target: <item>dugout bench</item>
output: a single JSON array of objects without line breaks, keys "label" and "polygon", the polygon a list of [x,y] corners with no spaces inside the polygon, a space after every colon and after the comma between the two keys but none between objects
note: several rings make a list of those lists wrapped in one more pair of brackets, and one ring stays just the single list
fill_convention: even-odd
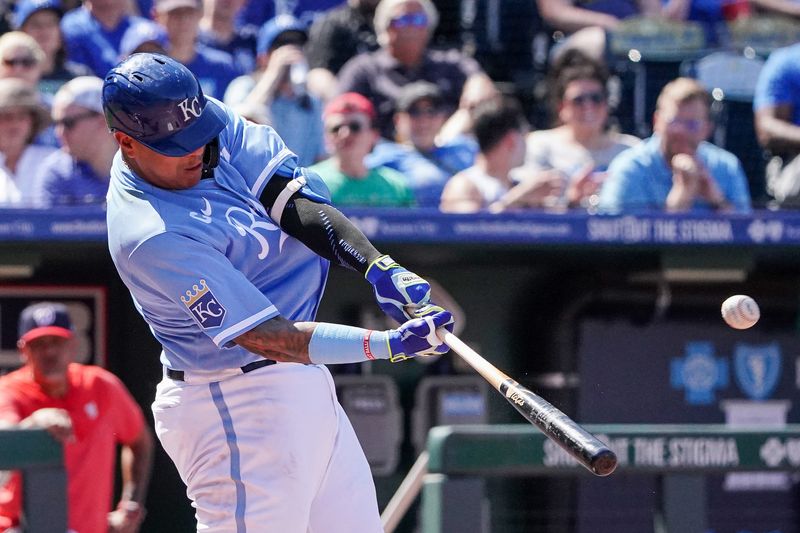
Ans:
[{"label": "dugout bench", "polygon": [[57,443],[44,429],[0,429],[0,470],[22,470],[23,480],[23,499],[26,533],[50,533],[67,530],[67,508],[66,497],[67,483],[63,460],[63,450],[61,444]]},{"label": "dugout bench", "polygon": [[[661,480],[661,506],[654,519],[654,530],[661,533],[706,533],[706,499],[703,478],[704,474],[746,471],[800,471],[800,424],[792,424],[779,428],[733,428],[722,425],[650,425],[610,424],[606,425],[585,425],[586,429],[595,434],[617,453],[619,464],[613,476],[624,474],[657,474]],[[428,440],[429,462],[422,493],[422,533],[489,533],[489,519],[485,491],[485,478],[491,476],[592,476],[589,472],[532,426],[525,424],[441,426],[430,429]]]}]

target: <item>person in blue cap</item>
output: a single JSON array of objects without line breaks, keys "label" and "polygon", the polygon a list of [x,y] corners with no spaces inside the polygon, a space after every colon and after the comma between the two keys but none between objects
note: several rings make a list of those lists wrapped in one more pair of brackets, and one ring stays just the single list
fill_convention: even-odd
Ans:
[{"label": "person in blue cap", "polygon": [[257,42],[257,70],[251,74],[242,76],[233,81],[224,97],[225,104],[236,106],[243,105],[251,109],[261,109],[270,124],[280,135],[297,156],[301,165],[307,166],[326,158],[322,120],[322,103],[309,92],[306,84],[307,64],[303,48],[308,38],[306,25],[292,15],[280,15],[265,23],[259,31]]},{"label": "person in blue cap", "polygon": [[64,12],[61,0],[19,0],[16,5],[13,18],[14,28],[27,34],[34,38],[45,53],[40,63],[41,75],[38,86],[41,93],[53,96],[60,86],[78,76],[85,75],[90,72],[86,67],[67,60],[60,24]]}]

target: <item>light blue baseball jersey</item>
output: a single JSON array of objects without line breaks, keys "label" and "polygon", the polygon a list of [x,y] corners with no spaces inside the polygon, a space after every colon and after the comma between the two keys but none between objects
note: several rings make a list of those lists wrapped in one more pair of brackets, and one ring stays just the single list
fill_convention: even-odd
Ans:
[{"label": "light blue baseball jersey", "polygon": [[[608,178],[604,181],[599,194],[599,210],[604,213],[613,213],[649,210],[663,210],[668,196],[673,184],[672,171],[668,166],[660,149],[660,139],[656,134],[636,145],[622,152],[612,160],[608,170]],[[751,211],[751,200],[746,177],[739,159],[733,154],[708,142],[703,142],[698,146],[696,155],[714,179],[722,194],[736,212],[744,213]],[[692,206],[693,210],[712,210],[711,206],[704,200],[696,198]]]},{"label": "light blue baseball jersey", "polygon": [[[210,371],[236,368],[261,358],[231,342],[258,324],[278,315],[294,320],[313,320],[324,289],[329,263],[281,230],[269,217],[258,199],[268,181],[275,175],[291,177],[296,171],[296,158],[272,128],[251,123],[234,114],[220,102],[214,100],[228,112],[228,124],[220,134],[220,161],[213,178],[204,179],[191,189],[167,190],[151,185],[129,169],[118,152],[113,164],[108,195],[108,224],[110,253],[121,277],[131,292],[136,306],[163,347],[161,362],[172,369]],[[314,190],[328,195],[324,185],[314,184]]]}]

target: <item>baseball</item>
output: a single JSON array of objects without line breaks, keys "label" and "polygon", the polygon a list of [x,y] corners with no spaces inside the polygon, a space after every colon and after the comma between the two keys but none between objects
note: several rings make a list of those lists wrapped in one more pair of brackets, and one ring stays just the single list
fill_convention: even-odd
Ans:
[{"label": "baseball", "polygon": [[722,317],[728,325],[736,329],[746,329],[751,327],[760,319],[760,311],[758,305],[751,297],[744,295],[733,295],[725,300],[722,304],[721,311]]}]

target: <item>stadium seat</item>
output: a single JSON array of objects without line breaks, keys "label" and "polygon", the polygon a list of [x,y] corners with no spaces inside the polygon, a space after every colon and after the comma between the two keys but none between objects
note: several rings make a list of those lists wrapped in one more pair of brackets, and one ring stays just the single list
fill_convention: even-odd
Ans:
[{"label": "stadium seat", "polygon": [[652,117],[657,97],[664,85],[680,75],[680,66],[684,61],[695,58],[705,52],[706,38],[702,26],[694,22],[674,22],[642,17],[632,17],[622,21],[619,28],[608,34],[609,66],[619,76],[621,88],[620,104],[616,113],[617,120],[623,132],[643,137],[650,136],[652,129]]},{"label": "stadium seat", "polygon": [[762,15],[739,18],[727,24],[729,46],[733,49],[741,51],[751,50],[757,55],[765,57],[774,49],[794,44],[800,41],[800,21],[786,17]]},{"label": "stadium seat", "polygon": [[340,402],[351,422],[374,475],[384,476],[394,474],[400,458],[400,449],[403,439],[403,415],[397,386],[391,377],[382,375],[335,375],[334,380]]},{"label": "stadium seat", "polygon": [[431,427],[440,425],[475,424],[488,423],[488,385],[484,379],[476,375],[452,375],[450,376],[427,376],[421,380],[415,392],[415,404],[412,415],[412,424],[411,439],[418,454],[426,448],[428,432]]},{"label": "stadium seat", "polygon": [[755,131],[752,103],[757,80],[764,63],[763,59],[755,55],[754,51],[745,49],[745,54],[728,51],[713,52],[696,60],[684,62],[681,66],[681,74],[695,78],[706,86],[713,98],[712,115],[715,125],[711,140],[715,144],[735,154],[741,161],[748,179],[751,195],[756,206],[767,201],[765,182],[766,154],[758,143]]}]

